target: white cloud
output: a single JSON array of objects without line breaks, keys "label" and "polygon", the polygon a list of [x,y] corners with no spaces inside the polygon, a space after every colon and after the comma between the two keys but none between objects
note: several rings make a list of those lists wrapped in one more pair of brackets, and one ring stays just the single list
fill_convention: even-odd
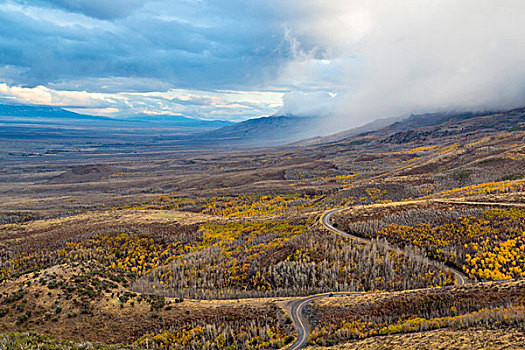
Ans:
[{"label": "white cloud", "polygon": [[153,111],[160,113],[186,113],[190,116],[206,118],[210,116],[236,120],[272,114],[279,110],[290,114],[331,113],[336,117],[338,128],[348,128],[377,118],[408,113],[447,110],[504,108],[525,104],[525,2],[521,0],[329,0],[226,0],[219,2],[208,0],[171,2],[167,0],[131,0],[129,8],[123,8],[124,0],[82,2],[70,0],[9,0],[0,4],[0,34],[2,61],[0,80],[8,94],[4,99],[73,106],[95,108],[117,108],[120,114]]},{"label": "white cloud", "polygon": [[[303,18],[289,29],[295,34],[296,46],[308,47],[310,52],[315,52],[308,62],[318,57],[340,61],[336,64],[340,80],[330,80],[338,94],[334,111],[342,125],[348,127],[382,117],[408,113],[447,110],[506,108],[525,104],[525,15],[525,2],[517,0],[492,1],[488,0],[436,1],[402,0],[398,1],[333,0],[329,2],[309,1],[294,4]],[[305,58],[301,57],[287,66],[290,72],[304,72]],[[310,77],[317,79],[319,73],[315,72]],[[302,75],[303,81],[308,81],[309,76]],[[333,14],[334,21],[329,20]]]},{"label": "white cloud", "polygon": [[112,105],[123,98],[119,96],[99,93],[90,93],[83,91],[65,91],[55,90],[42,86],[38,86],[31,88],[16,86],[9,86],[4,83],[0,83],[0,97],[13,99],[20,103],[39,105],[66,106],[81,107],[100,107]]},{"label": "white cloud", "polygon": [[81,113],[124,117],[139,114],[161,115],[170,114],[205,119],[211,119],[240,120],[272,114],[281,107],[283,94],[279,92],[257,91],[208,91],[177,89],[173,89],[163,92],[136,92],[98,93],[82,91],[57,90],[42,86],[32,87],[10,86],[4,83],[0,83],[0,100],[11,103],[15,102],[25,104],[59,106]]},{"label": "white cloud", "polygon": [[276,113],[282,115],[291,115],[305,117],[323,117],[332,114],[333,110],[335,95],[333,93],[321,91],[315,92],[299,92],[295,91],[287,94],[283,98],[283,107]]}]

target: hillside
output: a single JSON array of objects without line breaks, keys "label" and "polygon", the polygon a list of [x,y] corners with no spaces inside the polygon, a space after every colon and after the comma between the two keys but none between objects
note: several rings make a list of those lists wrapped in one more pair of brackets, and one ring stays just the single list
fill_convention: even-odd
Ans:
[{"label": "hillside", "polygon": [[[507,334],[498,346],[517,349],[523,342],[525,260],[523,256],[525,221],[525,110],[519,109],[495,113],[449,114],[415,116],[370,130],[304,145],[260,149],[220,150],[177,149],[129,146],[134,151],[126,154],[119,148],[105,148],[103,153],[67,153],[13,159],[0,170],[0,269],[1,273],[0,324],[5,340],[26,344],[65,344],[68,339],[72,347],[83,341],[158,349],[176,348],[298,349],[304,347],[351,348],[395,341],[400,349],[413,339],[423,342],[442,342],[448,336],[458,337],[450,345],[483,350],[490,335]],[[300,129],[305,119],[265,118],[228,127],[215,134],[234,139],[243,133],[261,138],[271,129],[281,126]],[[30,331],[32,336],[20,335],[20,331]]]},{"label": "hillside", "polygon": [[525,1],[356,1],[71,0],[0,0],[0,339],[0,350],[525,350],[525,93]]},{"label": "hillside", "polygon": [[250,146],[271,146],[290,143],[296,141],[315,135],[316,128],[320,122],[319,118],[307,117],[283,116],[271,116],[251,119],[218,129],[201,135],[207,142],[217,145]]},{"label": "hillside", "polygon": [[71,112],[59,107],[23,105],[12,105],[0,104],[0,117],[15,117],[38,118],[66,119],[81,120],[87,119],[93,121],[97,120],[101,121],[104,120],[108,121],[113,120],[110,118],[98,116],[87,115]]}]

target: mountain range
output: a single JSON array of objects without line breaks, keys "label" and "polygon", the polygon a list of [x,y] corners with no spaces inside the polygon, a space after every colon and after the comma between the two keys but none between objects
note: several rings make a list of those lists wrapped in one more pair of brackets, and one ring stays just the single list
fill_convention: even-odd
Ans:
[{"label": "mountain range", "polygon": [[96,123],[114,126],[119,125],[132,127],[141,124],[148,124],[151,126],[158,126],[160,123],[163,127],[174,128],[178,128],[213,129],[234,124],[233,122],[221,120],[205,120],[186,117],[178,115],[158,115],[140,114],[127,117],[112,117],[89,115],[72,112],[60,107],[42,106],[12,105],[0,104],[0,122],[4,123],[23,124],[28,124],[55,123],[58,125],[77,124]]},{"label": "mountain range", "polygon": [[404,142],[421,139],[437,133],[444,135],[461,132],[478,131],[487,128],[509,128],[521,122],[521,117],[516,120],[516,115],[524,115],[520,109],[504,112],[460,112],[434,113],[379,119],[365,125],[330,135],[323,129],[324,119],[313,117],[299,117],[291,115],[260,117],[236,123],[219,120],[209,121],[174,115],[165,115],[155,116],[144,114],[118,118],[80,114],[59,107],[10,105],[0,104],[0,138],[9,139],[35,139],[46,140],[73,139],[92,142],[125,141],[131,146],[135,143],[144,146],[154,143],[160,147],[195,148],[235,148],[275,146],[279,145],[310,146],[344,141],[353,142],[364,142],[372,137],[388,138],[388,142]]}]

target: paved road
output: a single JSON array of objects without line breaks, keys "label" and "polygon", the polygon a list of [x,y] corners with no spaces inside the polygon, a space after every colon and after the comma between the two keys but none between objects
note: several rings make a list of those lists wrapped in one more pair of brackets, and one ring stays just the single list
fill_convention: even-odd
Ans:
[{"label": "paved road", "polygon": [[[288,350],[296,350],[304,347],[309,333],[308,326],[306,321],[302,314],[303,308],[313,300],[333,296],[342,296],[363,295],[367,292],[335,292],[320,294],[294,300],[290,302],[289,307],[291,308],[292,320],[298,331],[298,336],[296,342],[289,347]],[[357,241],[361,243],[370,243],[368,239],[362,238],[341,230],[335,227],[331,223],[331,217],[334,214],[347,208],[336,208],[325,212],[320,219],[321,224],[326,228],[332,232]],[[472,205],[493,206],[516,207],[525,207],[525,203],[482,202],[459,201],[439,199],[431,199],[431,201],[448,204],[461,204]],[[468,283],[468,278],[460,271],[443,265],[442,263],[434,261],[435,264],[453,273],[456,279],[456,285],[462,285]],[[425,201],[421,200],[414,200],[416,201],[392,203],[392,205],[412,204]],[[402,252],[401,249],[392,247],[395,251]],[[428,288],[428,290],[436,289],[438,288]]]},{"label": "paved road", "polygon": [[345,296],[362,295],[366,294],[366,292],[335,292],[333,293],[326,293],[314,295],[307,297],[299,299],[293,300],[289,305],[291,308],[292,320],[298,331],[298,336],[296,342],[291,345],[287,350],[295,350],[303,348],[306,344],[306,341],[309,333],[308,326],[305,319],[302,314],[303,308],[312,301],[316,299],[327,298],[325,297],[336,296],[341,297]]},{"label": "paved road", "polygon": [[[314,300],[334,296],[342,297],[343,296],[351,296],[368,294],[366,292],[335,292],[331,293],[325,293],[309,296],[304,298],[296,299],[290,302],[289,306],[291,311],[292,320],[297,330],[298,334],[296,342],[291,345],[287,350],[297,350],[303,348],[306,344],[309,333],[307,322],[302,313],[304,307]],[[332,232],[357,241],[363,243],[369,243],[370,240],[350,234],[335,227],[331,223],[331,216],[335,213],[343,210],[346,208],[337,208],[325,212],[320,219],[321,224]],[[456,285],[462,285],[467,283],[468,281],[467,277],[459,271],[452,268],[446,267],[442,264],[437,262],[435,263],[446,269],[454,274],[456,279]],[[402,251],[397,248],[391,248],[400,252]],[[428,288],[430,290],[437,288]]]},{"label": "paved road", "polygon": [[[326,212],[322,215],[320,220],[322,224],[330,231],[343,236],[357,241],[363,243],[369,243],[370,240],[359,237],[341,230],[335,227],[331,223],[331,219],[332,215],[336,213],[345,209],[346,208],[336,208]],[[453,273],[456,279],[456,285],[461,285],[467,283],[467,276],[460,271],[453,268],[448,267],[443,264],[439,262],[433,262],[441,268]],[[397,248],[391,248],[401,254],[404,250]]]}]

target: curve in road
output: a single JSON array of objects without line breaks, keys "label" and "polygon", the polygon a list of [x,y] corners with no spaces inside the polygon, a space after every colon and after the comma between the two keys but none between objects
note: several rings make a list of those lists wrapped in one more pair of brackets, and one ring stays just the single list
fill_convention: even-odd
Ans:
[{"label": "curve in road", "polygon": [[[336,208],[325,212],[320,219],[321,224],[325,226],[330,231],[340,235],[357,241],[361,243],[369,243],[370,240],[362,238],[341,230],[333,226],[330,221],[332,215],[336,213],[345,209],[346,208]],[[466,275],[465,275],[460,271],[456,269],[446,266],[439,262],[440,267],[454,274],[456,281],[455,285],[461,285],[467,283],[468,280]],[[398,248],[391,248],[401,253],[404,252]]]},{"label": "curve in road", "polygon": [[[291,301],[289,305],[291,312],[292,320],[298,332],[297,339],[287,350],[297,350],[303,348],[306,344],[307,339],[309,332],[307,322],[302,313],[304,307],[314,300],[334,296],[340,296],[338,297],[349,296],[364,295],[368,292],[333,292],[331,293],[325,293],[314,295]],[[332,215],[337,212],[344,210],[346,208],[336,208],[324,212],[320,219],[320,223],[327,229],[332,232],[362,243],[369,243],[370,240],[357,236],[341,230],[333,226],[330,221]],[[462,285],[467,283],[468,281],[467,277],[461,272],[455,269],[441,265],[442,267],[453,273],[456,279],[456,285]],[[397,248],[392,248],[398,251],[402,251]],[[437,289],[435,288],[428,288],[428,290]]]},{"label": "curve in road", "polygon": [[298,332],[297,340],[286,350],[297,350],[303,348],[306,344],[307,339],[308,335],[308,326],[302,314],[302,309],[312,301],[316,299],[324,298],[334,296],[340,296],[338,297],[357,295],[361,295],[368,294],[365,292],[335,292],[333,293],[327,293],[319,294],[299,299],[293,300],[290,305],[291,307],[292,320],[296,327]]}]

